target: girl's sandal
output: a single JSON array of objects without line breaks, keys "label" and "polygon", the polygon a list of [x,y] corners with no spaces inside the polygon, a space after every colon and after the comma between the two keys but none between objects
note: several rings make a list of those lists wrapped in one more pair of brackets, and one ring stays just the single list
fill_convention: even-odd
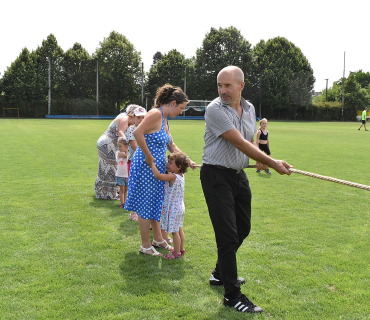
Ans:
[{"label": "girl's sandal", "polygon": [[177,254],[173,249],[170,253],[164,256],[164,259],[178,259],[182,257],[182,256],[181,252],[180,254]]},{"label": "girl's sandal", "polygon": [[[156,249],[152,246],[149,248],[144,248],[141,244],[140,247],[139,253],[147,255],[156,256],[162,256],[162,254],[155,250]],[[147,253],[147,251],[150,251],[151,249],[153,253]]]},{"label": "girl's sandal", "polygon": [[167,243],[169,244],[173,243],[173,239],[170,238],[170,236],[167,240],[166,238]]},{"label": "girl's sandal", "polygon": [[132,215],[130,215],[129,219],[130,219],[134,221],[138,221],[138,216],[136,213]]},{"label": "girl's sandal", "polygon": [[[153,239],[152,247],[153,245],[153,247],[167,250],[173,250],[173,247],[167,244],[166,240],[164,240],[160,242],[157,241]],[[165,247],[161,246],[161,244],[165,244]]]},{"label": "girl's sandal", "polygon": [[181,256],[185,254],[185,249],[181,250],[180,249]]}]

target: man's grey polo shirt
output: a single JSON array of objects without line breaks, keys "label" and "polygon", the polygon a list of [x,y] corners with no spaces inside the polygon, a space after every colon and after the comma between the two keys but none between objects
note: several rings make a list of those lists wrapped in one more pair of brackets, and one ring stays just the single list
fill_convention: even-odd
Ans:
[{"label": "man's grey polo shirt", "polygon": [[241,105],[243,109],[241,120],[236,112],[231,106],[224,104],[220,98],[216,98],[207,106],[205,114],[205,133],[204,138],[205,144],[203,152],[203,158],[202,162],[205,164],[217,165],[238,170],[245,168],[249,165],[249,158],[232,144],[221,136],[224,133],[235,128],[240,132],[244,139],[250,142],[257,131],[256,124],[255,110],[253,105],[241,97]]}]

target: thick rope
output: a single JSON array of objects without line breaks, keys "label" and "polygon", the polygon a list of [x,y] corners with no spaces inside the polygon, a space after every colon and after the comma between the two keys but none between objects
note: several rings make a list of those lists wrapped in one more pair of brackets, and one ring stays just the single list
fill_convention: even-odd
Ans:
[{"label": "thick rope", "polygon": [[[326,176],[324,176],[317,174],[304,171],[291,168],[287,169],[291,171],[291,172],[316,178],[323,180],[329,181],[345,185],[362,189],[369,191],[370,191],[370,186],[365,185],[352,182],[338,179]],[[254,165],[250,165],[246,168],[255,168],[258,166]],[[201,167],[201,165],[196,165],[196,167]]]},{"label": "thick rope", "polygon": [[291,168],[288,169],[291,171],[291,172],[309,176],[311,177],[320,179],[337,183],[350,186],[370,191],[370,186],[365,185],[347,181],[334,178],[317,174],[304,171]]}]

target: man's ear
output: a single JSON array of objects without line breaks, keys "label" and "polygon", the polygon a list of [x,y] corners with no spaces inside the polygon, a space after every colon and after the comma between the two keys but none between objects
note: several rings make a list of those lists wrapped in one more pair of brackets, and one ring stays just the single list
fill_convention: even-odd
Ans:
[{"label": "man's ear", "polygon": [[244,89],[245,83],[246,82],[242,82],[240,83],[241,89],[241,91]]}]

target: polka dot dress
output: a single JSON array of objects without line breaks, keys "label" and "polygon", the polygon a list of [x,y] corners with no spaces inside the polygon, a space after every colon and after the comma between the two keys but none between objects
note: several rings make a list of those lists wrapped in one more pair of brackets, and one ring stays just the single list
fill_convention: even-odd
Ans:
[{"label": "polka dot dress", "polygon": [[[132,160],[129,177],[127,201],[126,199],[125,209],[131,211],[135,211],[141,218],[149,220],[154,219],[159,222],[160,220],[165,182],[156,179],[153,174],[151,169],[146,162],[144,153],[139,146],[138,146]],[[168,143],[171,141],[171,136],[166,133],[164,125],[164,118],[163,111],[161,108],[162,114],[162,126],[160,131],[150,134],[144,134],[145,140],[150,152],[155,159],[155,163],[160,173],[165,173],[166,167],[166,152]]]}]

